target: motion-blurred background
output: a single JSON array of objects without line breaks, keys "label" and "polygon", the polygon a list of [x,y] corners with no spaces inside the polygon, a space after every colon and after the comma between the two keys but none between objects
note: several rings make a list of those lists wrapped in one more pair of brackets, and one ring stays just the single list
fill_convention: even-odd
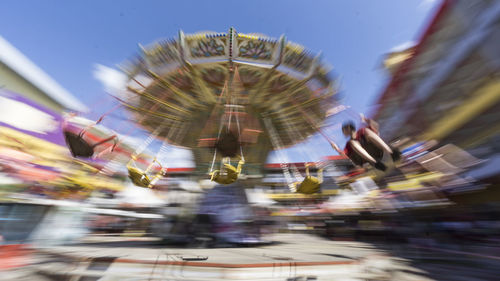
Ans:
[{"label": "motion-blurred background", "polygon": [[[5,2],[0,17],[0,280],[495,280],[499,279],[500,241],[500,1],[481,0],[416,1],[316,1],[199,2],[127,1],[116,3],[47,1]],[[401,159],[379,156],[388,169],[380,171],[367,164],[359,166],[333,146],[343,148],[348,139],[342,135],[342,124],[350,119],[359,129],[369,124],[394,151],[401,151]],[[235,169],[241,159],[241,172]]]}]

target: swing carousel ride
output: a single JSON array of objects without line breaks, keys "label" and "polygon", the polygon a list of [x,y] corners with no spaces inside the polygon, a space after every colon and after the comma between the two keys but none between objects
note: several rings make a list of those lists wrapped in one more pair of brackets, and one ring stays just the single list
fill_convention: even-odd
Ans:
[{"label": "swing carousel ride", "polygon": [[[300,143],[316,132],[321,133],[329,142],[334,143],[319,129],[330,109],[336,105],[336,85],[329,75],[327,66],[321,62],[319,55],[315,56],[301,46],[286,40],[283,35],[279,40],[256,34],[242,34],[231,27],[227,33],[203,32],[186,36],[181,30],[176,40],[162,40],[141,48],[141,52],[121,67],[128,77],[123,90],[111,93],[131,115],[135,123],[151,133],[145,144],[132,155],[127,167],[131,180],[138,186],[151,187],[166,171],[155,158],[147,168],[142,170],[135,165],[136,159],[153,139],[160,139],[163,143],[160,153],[167,144],[192,149],[198,174],[209,174],[212,181],[223,184],[234,183],[242,170],[247,174],[259,174],[270,150],[278,150]],[[95,157],[93,149],[106,142],[111,154],[118,141],[113,135],[95,144],[85,143],[81,133],[69,132],[66,137],[73,156]],[[297,170],[293,172],[297,181],[292,180],[287,166],[283,164],[284,173],[290,188],[307,193],[317,191],[321,180],[308,174],[304,179],[312,182],[304,187]]]},{"label": "swing carousel ride", "polygon": [[260,168],[259,164],[264,163],[270,150],[284,148],[301,142],[317,131],[327,112],[335,103],[335,88],[326,66],[320,62],[320,56],[314,56],[302,47],[286,40],[284,36],[277,40],[261,35],[237,33],[232,27],[228,33],[216,33],[208,32],[186,35],[181,31],[176,40],[159,41],[149,46],[141,47],[142,52],[124,67],[128,77],[126,91],[116,96],[131,113],[138,124],[169,144],[192,149],[198,171],[214,170],[214,163],[236,159],[245,161],[244,171],[252,174],[251,167]]}]

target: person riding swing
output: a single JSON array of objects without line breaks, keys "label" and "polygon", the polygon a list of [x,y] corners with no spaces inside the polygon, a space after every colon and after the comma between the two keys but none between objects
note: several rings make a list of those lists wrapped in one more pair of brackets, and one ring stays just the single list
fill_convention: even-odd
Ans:
[{"label": "person riding swing", "polygon": [[332,143],[332,147],[339,152],[339,154],[347,156],[355,165],[361,166],[366,163],[368,163],[377,169],[383,171],[387,169],[386,165],[381,161],[385,152],[390,154],[393,161],[395,162],[399,160],[402,154],[396,148],[392,148],[383,141],[378,134],[378,126],[373,120],[367,119],[361,116],[363,122],[368,124],[357,131],[353,121],[347,121],[342,126],[342,131],[345,136],[349,138],[343,151],[339,149],[336,144]]}]

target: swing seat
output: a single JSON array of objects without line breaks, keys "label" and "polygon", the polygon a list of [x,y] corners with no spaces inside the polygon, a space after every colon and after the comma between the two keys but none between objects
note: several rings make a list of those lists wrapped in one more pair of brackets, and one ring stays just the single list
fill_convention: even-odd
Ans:
[{"label": "swing seat", "polygon": [[141,170],[137,168],[133,167],[127,167],[128,171],[128,175],[132,182],[136,185],[142,187],[149,187],[151,183],[151,181],[147,175]]},{"label": "swing seat", "polygon": [[92,157],[94,153],[94,147],[87,142],[83,138],[80,134],[76,134],[68,131],[63,131],[66,143],[69,149],[72,156],[75,157]]},{"label": "swing seat", "polygon": [[381,160],[383,158],[384,152],[383,150],[367,139],[365,131],[367,129],[371,129],[371,130],[376,132],[377,131],[370,127],[367,128],[362,128],[357,131],[357,139],[361,145],[373,158],[377,160]]},{"label": "swing seat", "polygon": [[319,192],[321,183],[319,179],[315,177],[311,176],[306,176],[302,182],[299,185],[297,189],[297,193],[307,194],[311,194]]},{"label": "swing seat", "polygon": [[211,180],[220,184],[230,184],[235,182],[238,178],[241,171],[241,165],[245,162],[241,160],[240,161],[237,168],[229,164],[224,164],[224,169],[226,172],[225,176],[221,174],[220,170],[215,170],[215,171],[211,173]]},{"label": "swing seat", "polygon": [[220,184],[230,184],[234,182],[238,179],[238,176],[237,169],[233,166],[229,164],[224,164],[224,167],[226,171],[226,175],[221,175],[220,170],[215,170],[212,174],[211,180],[216,182]]},{"label": "swing seat", "polygon": [[72,156],[75,157],[82,157],[89,158],[93,156],[95,151],[94,150],[95,147],[115,139],[115,143],[112,147],[112,152],[117,144],[116,139],[116,135],[106,138],[96,143],[92,144],[88,143],[83,137],[84,131],[82,131],[79,135],[69,131],[65,131],[63,132],[65,139],[66,143],[69,149]]},{"label": "swing seat", "polygon": [[[132,182],[136,185],[140,187],[151,188],[155,185],[156,181],[160,179],[161,176],[165,176],[166,173],[166,169],[162,167],[160,163],[155,158],[145,171],[131,165],[132,161],[136,161],[137,157],[133,155],[131,161],[127,165],[128,175]],[[152,178],[148,177],[148,173],[153,166],[155,162],[160,166],[160,171]]]}]

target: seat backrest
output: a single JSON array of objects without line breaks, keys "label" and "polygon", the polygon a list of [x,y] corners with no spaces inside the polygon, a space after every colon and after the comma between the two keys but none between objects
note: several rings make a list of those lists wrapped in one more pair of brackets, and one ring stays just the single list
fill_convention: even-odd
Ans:
[{"label": "seat backrest", "polygon": [[94,153],[94,151],[93,146],[88,143],[79,135],[68,131],[64,131],[64,135],[66,143],[73,157],[92,157]]},{"label": "seat backrest", "polygon": [[311,176],[307,176],[309,177],[305,177],[301,184],[299,186],[297,190],[297,192],[305,194],[310,194],[318,192],[320,188],[320,182],[318,178]]}]

